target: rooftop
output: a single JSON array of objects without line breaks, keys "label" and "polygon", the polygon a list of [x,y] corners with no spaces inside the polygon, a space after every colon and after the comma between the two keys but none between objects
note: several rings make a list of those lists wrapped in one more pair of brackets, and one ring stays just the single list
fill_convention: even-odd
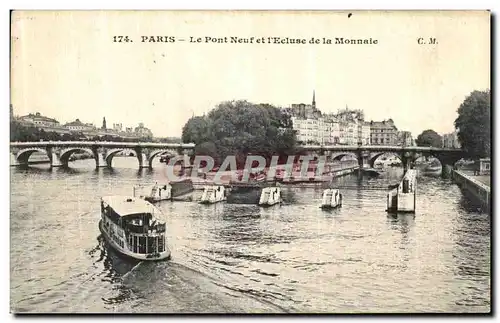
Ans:
[{"label": "rooftop", "polygon": [[82,123],[79,119],[76,119],[76,120],[65,124],[65,126],[81,126],[86,124]]},{"label": "rooftop", "polygon": [[161,211],[150,203],[142,199],[128,196],[105,196],[100,199],[108,205],[118,214],[123,217],[128,215],[144,213],[149,213],[153,215],[161,214]]},{"label": "rooftop", "polygon": [[370,121],[370,124],[372,128],[392,128],[396,130],[397,130],[397,127],[395,125],[393,120],[391,119],[387,119],[389,120],[377,121]]},{"label": "rooftop", "polygon": [[58,121],[52,118],[47,117],[43,116],[38,112],[35,114],[33,114],[31,113],[27,115],[19,117],[21,118],[19,119],[24,119],[29,118],[34,119],[47,121],[51,122],[58,123]]}]

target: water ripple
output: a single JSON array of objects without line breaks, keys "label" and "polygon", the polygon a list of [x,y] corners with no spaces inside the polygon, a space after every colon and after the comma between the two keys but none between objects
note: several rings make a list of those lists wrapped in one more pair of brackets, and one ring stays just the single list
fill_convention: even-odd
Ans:
[{"label": "water ripple", "polygon": [[[255,205],[237,205],[223,204],[210,207],[188,202],[166,202],[158,205],[164,211],[173,260],[165,263],[139,263],[123,259],[112,251],[101,238],[97,224],[99,216],[99,196],[110,194],[130,194],[133,184],[164,180],[160,164],[152,171],[136,171],[136,160],[116,158],[113,162],[114,168],[97,170],[85,160],[72,163],[75,170],[53,170],[41,168],[11,169],[11,308],[16,312],[170,312],[174,313],[303,312],[375,313],[380,312],[486,312],[490,311],[491,267],[490,257],[491,227],[489,214],[485,214],[452,183],[438,178],[419,178],[418,210],[415,216],[389,216],[385,213],[386,191],[345,190],[343,207],[330,212],[320,210],[321,189],[284,188],[287,204],[263,210]],[[352,187],[364,183],[382,186],[397,180],[400,174],[387,172],[387,178],[360,179],[350,175],[335,182]]]}]

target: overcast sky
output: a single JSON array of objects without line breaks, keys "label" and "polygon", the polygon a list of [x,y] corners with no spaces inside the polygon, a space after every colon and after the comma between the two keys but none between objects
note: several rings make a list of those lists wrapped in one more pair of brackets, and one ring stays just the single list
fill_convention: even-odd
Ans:
[{"label": "overcast sky", "polygon": [[[200,115],[209,111],[221,100],[244,99],[257,103],[263,102],[286,106],[292,103],[310,103],[315,89],[317,107],[324,112],[333,112],[343,108],[363,109],[367,120],[393,119],[400,130],[409,130],[416,136],[425,129],[433,129],[440,133],[453,131],[457,108],[471,91],[488,89],[490,82],[490,20],[488,12],[354,12],[349,19],[347,13],[232,12],[80,12],[14,12],[12,20],[12,102],[16,116],[38,111],[63,123],[77,119],[100,126],[105,115],[109,127],[119,122],[126,126],[135,126],[140,122],[151,128],[155,136],[180,136],[183,124],[194,114]],[[378,45],[344,45],[238,44],[188,43],[190,37],[253,37],[328,38],[336,37],[378,39]],[[141,36],[175,36],[176,43],[141,43]],[[134,43],[112,43],[115,35],[128,35]],[[437,44],[418,45],[418,37],[437,39]]]}]

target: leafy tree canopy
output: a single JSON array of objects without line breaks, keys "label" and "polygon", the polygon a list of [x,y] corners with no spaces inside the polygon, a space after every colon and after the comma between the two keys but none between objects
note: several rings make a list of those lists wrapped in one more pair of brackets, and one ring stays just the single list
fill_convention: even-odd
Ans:
[{"label": "leafy tree canopy", "polygon": [[418,146],[431,147],[438,147],[436,148],[442,147],[442,137],[436,132],[433,130],[429,129],[424,131],[417,137],[416,142]]},{"label": "leafy tree canopy", "polygon": [[458,117],[455,121],[455,126],[458,130],[458,138],[462,146],[472,158],[479,158],[490,157],[491,153],[491,134],[490,129],[491,121],[490,117],[491,105],[491,95],[489,89],[485,91],[473,91],[463,102],[458,109]]},{"label": "leafy tree canopy", "polygon": [[231,154],[239,157],[243,157],[249,154],[257,154],[269,158],[274,155],[283,155],[294,154],[296,143],[296,138],[290,117],[279,109],[269,104],[254,104],[247,101],[227,101],[219,104],[205,116],[192,117],[183,127],[182,136],[183,142],[192,142],[196,144],[196,154],[207,153],[220,161]]}]

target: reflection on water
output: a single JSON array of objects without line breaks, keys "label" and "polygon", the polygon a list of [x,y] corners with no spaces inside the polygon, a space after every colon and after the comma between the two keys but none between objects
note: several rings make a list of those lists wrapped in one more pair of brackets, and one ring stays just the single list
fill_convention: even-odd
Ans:
[{"label": "reflection on water", "polygon": [[246,204],[201,205],[191,202],[163,202],[158,205],[164,212],[172,255],[172,261],[155,263],[138,262],[120,257],[103,241],[98,228],[100,195],[131,194],[133,185],[146,182],[151,183],[164,179],[163,166],[156,163],[153,170],[137,170],[137,159],[116,157],[113,169],[101,168],[96,170],[92,161],[81,160],[70,163],[70,168],[51,169],[42,165],[25,168],[11,168],[11,305],[14,310],[25,312],[351,312],[487,312],[490,306],[490,220],[451,182],[440,178],[420,177],[416,214],[386,215],[386,191],[364,190],[363,185],[385,187],[402,177],[401,170],[394,169],[377,178],[350,176],[336,179],[334,184],[351,188],[343,191],[343,207],[330,211],[320,209],[322,188],[284,188],[284,203],[268,209]]}]

